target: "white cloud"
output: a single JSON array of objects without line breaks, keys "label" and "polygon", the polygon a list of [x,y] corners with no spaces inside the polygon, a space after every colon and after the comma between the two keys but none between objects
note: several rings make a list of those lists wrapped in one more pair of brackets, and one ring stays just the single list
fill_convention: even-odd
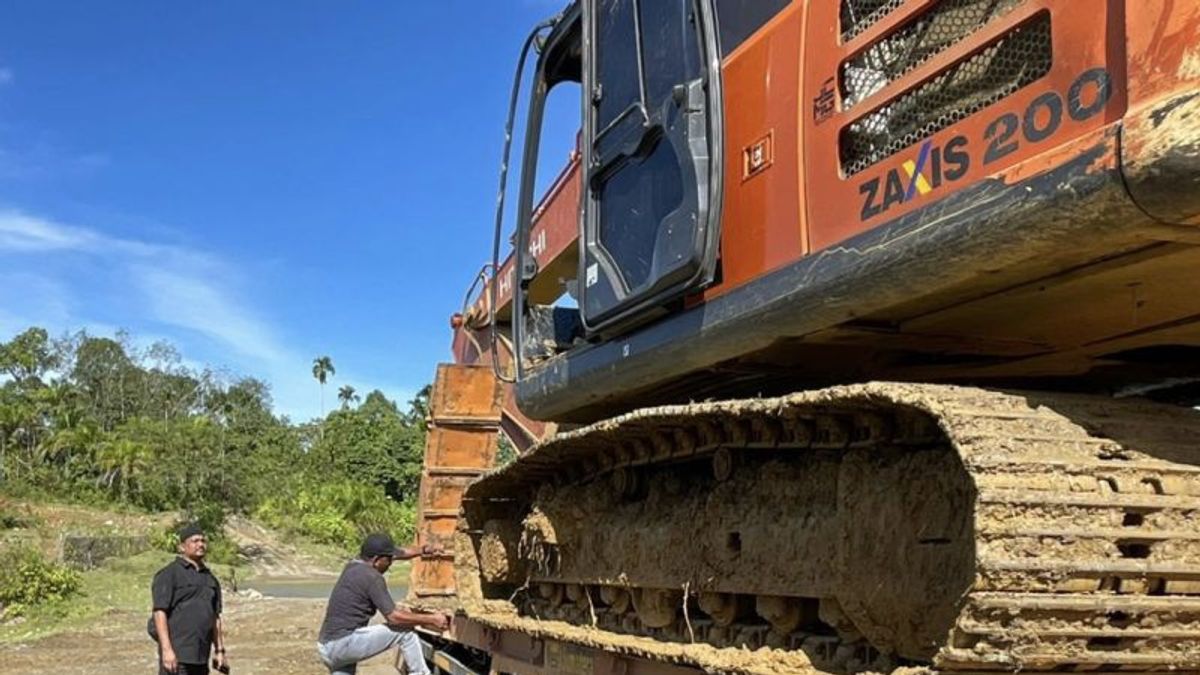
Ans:
[{"label": "white cloud", "polygon": [[170,326],[191,330],[223,343],[244,355],[265,360],[273,359],[280,351],[268,327],[235,300],[236,294],[221,282],[237,275],[226,266],[205,253],[183,247],[110,236],[91,229],[70,226],[17,211],[0,211],[0,253],[75,253],[96,259],[134,285],[140,295],[149,317]]},{"label": "white cloud", "polygon": [[0,67],[0,86],[9,84],[13,82],[15,77],[11,68],[4,67]]},{"label": "white cloud", "polygon": [[[284,364],[297,360],[281,342],[268,322],[240,301],[237,270],[206,253],[181,246],[112,236],[93,229],[68,225],[12,209],[0,211],[0,254],[46,257],[62,262],[67,255],[77,256],[74,270],[88,263],[110,278],[72,279],[73,283],[52,279],[45,274],[11,279],[6,288],[21,289],[21,295],[32,302],[12,298],[0,318],[0,327],[14,331],[21,325],[42,324],[62,330],[98,323],[80,315],[75,306],[104,309],[121,314],[119,322],[153,322],[147,327],[153,331],[155,323],[166,330],[175,343],[191,334],[212,342],[225,363],[215,364],[219,367],[232,363],[248,374],[260,374],[270,381],[273,374],[284,373]],[[295,397],[280,395],[281,402]],[[21,312],[11,309],[19,302]]]},{"label": "white cloud", "polygon": [[214,281],[192,271],[186,272],[145,264],[137,264],[132,269],[135,281],[148,301],[148,309],[156,319],[166,324],[194,331],[218,342],[245,356],[267,362],[274,362],[285,354],[269,327],[251,312],[242,306]]},{"label": "white cloud", "polygon": [[[318,351],[337,353],[333,350],[300,348],[285,341],[270,320],[247,301],[247,288],[242,272],[226,261],[190,247],[109,235],[94,229],[70,225],[20,211],[0,208],[0,288],[20,289],[22,298],[5,298],[0,308],[0,339],[32,325],[42,325],[55,333],[83,328],[96,335],[112,335],[114,325],[130,327],[138,344],[148,344],[149,336],[173,342],[191,359],[206,361],[215,368],[259,378],[270,384],[276,410],[299,421],[318,415],[320,388],[311,375],[311,361]],[[340,369],[325,389],[325,411],[337,406],[336,388],[350,383],[362,397],[377,388],[403,408],[415,393],[408,388],[391,385],[346,369]],[[23,263],[25,271],[4,268],[10,262]]]},{"label": "white cloud", "polygon": [[59,225],[49,221],[27,215],[17,211],[0,211],[0,251],[34,252],[64,250],[81,250],[97,244],[97,237],[88,231]]}]

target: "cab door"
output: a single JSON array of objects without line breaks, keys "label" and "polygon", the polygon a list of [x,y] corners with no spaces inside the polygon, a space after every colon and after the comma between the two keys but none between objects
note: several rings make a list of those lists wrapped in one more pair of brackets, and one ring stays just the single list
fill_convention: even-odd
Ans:
[{"label": "cab door", "polygon": [[590,331],[613,331],[661,312],[666,304],[712,281],[715,269],[721,169],[720,70],[714,19],[709,0],[584,0],[585,45],[583,154],[585,167],[582,224],[581,287],[580,308],[584,326]]}]

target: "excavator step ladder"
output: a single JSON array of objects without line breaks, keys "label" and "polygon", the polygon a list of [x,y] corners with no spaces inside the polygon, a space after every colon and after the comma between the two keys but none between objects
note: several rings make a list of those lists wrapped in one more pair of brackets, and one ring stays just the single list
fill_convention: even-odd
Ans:
[{"label": "excavator step ladder", "polygon": [[410,597],[430,600],[455,597],[454,565],[452,541],[465,488],[477,477],[494,466],[496,460],[503,393],[490,365],[439,364],[431,393],[424,466],[420,487],[417,535],[418,543],[441,545],[444,553],[418,558],[412,567]]}]

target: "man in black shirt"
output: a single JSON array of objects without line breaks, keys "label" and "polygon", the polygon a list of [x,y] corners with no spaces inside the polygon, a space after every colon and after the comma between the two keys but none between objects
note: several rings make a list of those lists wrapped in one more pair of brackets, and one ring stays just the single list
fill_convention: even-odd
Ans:
[{"label": "man in black shirt", "polygon": [[[436,553],[437,549],[427,545],[420,548],[397,548],[388,534],[372,534],[367,537],[360,550],[360,557],[347,563],[332,592],[318,639],[318,654],[333,675],[354,675],[358,663],[399,645],[409,675],[429,675],[430,671],[423,657],[419,640],[410,629],[422,627],[440,632],[449,628],[449,617],[441,614],[424,614],[411,612],[397,607],[389,593],[383,576],[395,558],[406,559]],[[368,627],[369,620],[378,611],[387,623]]]},{"label": "man in black shirt", "polygon": [[159,675],[197,675],[209,673],[208,660],[212,651],[217,669],[228,672],[221,618],[222,605],[220,584],[203,562],[207,551],[207,542],[201,527],[189,524],[179,532],[179,557],[156,573],[152,585],[152,635],[159,644]]}]

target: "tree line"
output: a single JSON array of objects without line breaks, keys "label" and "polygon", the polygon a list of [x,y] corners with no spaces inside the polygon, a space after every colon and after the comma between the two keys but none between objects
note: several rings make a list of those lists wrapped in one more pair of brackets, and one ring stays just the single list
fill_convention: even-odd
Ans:
[{"label": "tree line", "polygon": [[[274,413],[269,388],[262,380],[187,366],[178,350],[166,341],[139,348],[126,333],[109,338],[78,332],[53,339],[44,328],[32,327],[0,345],[0,490],[10,495],[126,505],[149,511],[179,511],[217,523],[230,513],[245,513],[329,543],[351,545],[364,530],[388,529],[399,539],[410,539],[424,444],[427,387],[403,410],[377,390],[360,399],[353,387],[343,386],[339,392],[340,407],[314,421],[297,423]],[[334,371],[329,356],[314,360],[314,375],[323,384]]]}]

